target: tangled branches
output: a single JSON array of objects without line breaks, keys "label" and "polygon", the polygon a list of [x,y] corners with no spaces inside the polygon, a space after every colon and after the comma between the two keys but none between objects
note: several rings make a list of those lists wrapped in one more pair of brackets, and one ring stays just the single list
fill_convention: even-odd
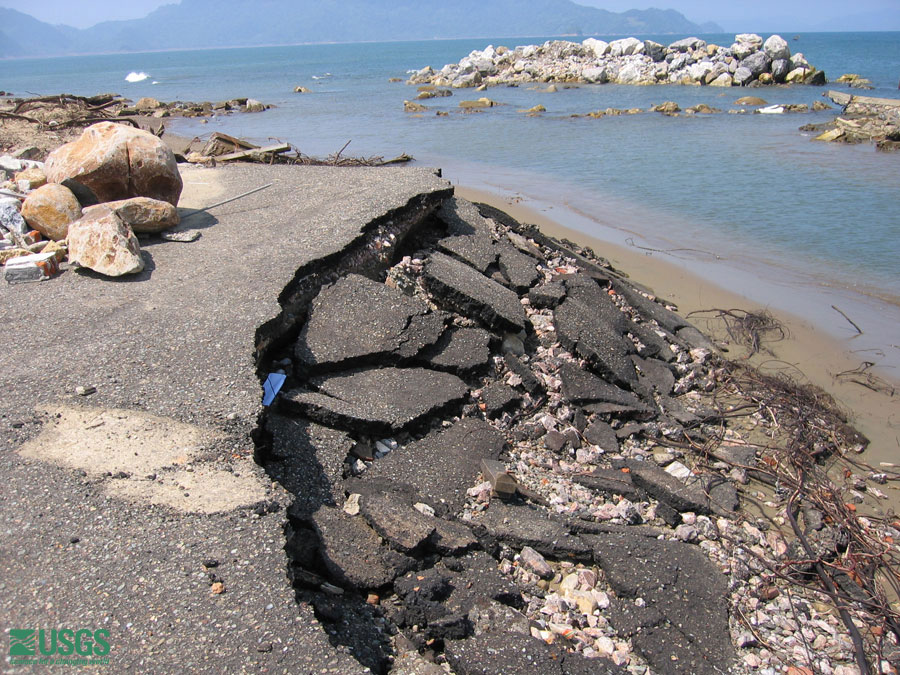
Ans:
[{"label": "tangled branches", "polygon": [[691,312],[687,317],[696,316],[711,315],[712,319],[722,319],[731,342],[745,346],[751,356],[759,353],[765,340],[781,340],[788,336],[783,325],[769,313],[765,311],[754,312],[738,309],[714,309]]}]

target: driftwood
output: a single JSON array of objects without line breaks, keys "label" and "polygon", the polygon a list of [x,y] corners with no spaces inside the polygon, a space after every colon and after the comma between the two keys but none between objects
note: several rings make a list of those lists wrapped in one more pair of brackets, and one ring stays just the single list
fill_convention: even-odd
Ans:
[{"label": "driftwood", "polygon": [[253,159],[258,158],[262,159],[264,155],[278,155],[290,151],[292,147],[288,144],[279,144],[271,146],[258,147],[216,156],[216,161],[234,161],[244,159]]}]

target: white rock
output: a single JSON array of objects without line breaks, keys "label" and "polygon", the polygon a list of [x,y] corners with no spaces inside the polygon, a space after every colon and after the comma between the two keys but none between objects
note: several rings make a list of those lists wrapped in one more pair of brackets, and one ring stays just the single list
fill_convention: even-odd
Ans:
[{"label": "white rock", "polygon": [[596,58],[601,58],[609,53],[610,49],[609,43],[604,41],[593,38],[588,38],[582,42],[582,45],[593,52]]},{"label": "white rock", "polygon": [[644,42],[633,37],[628,38],[620,39],[609,43],[609,52],[612,57],[628,56],[642,53],[644,48]]},{"label": "white rock", "polygon": [[742,42],[752,44],[758,49],[763,46],[763,38],[757,34],[749,33],[742,34],[737,34],[735,37],[735,42],[740,43]]},{"label": "white rock", "polygon": [[780,35],[771,35],[765,42],[763,46],[764,51],[772,60],[787,59],[791,59],[791,53],[787,42]]},{"label": "white rock", "polygon": [[69,261],[108,276],[116,277],[140,272],[145,268],[138,240],[130,228],[121,221],[112,210],[97,207],[92,212],[69,225],[67,239]]},{"label": "white rock", "polygon": [[676,461],[668,465],[664,470],[671,475],[682,480],[685,480],[693,475],[690,469],[680,462]]}]

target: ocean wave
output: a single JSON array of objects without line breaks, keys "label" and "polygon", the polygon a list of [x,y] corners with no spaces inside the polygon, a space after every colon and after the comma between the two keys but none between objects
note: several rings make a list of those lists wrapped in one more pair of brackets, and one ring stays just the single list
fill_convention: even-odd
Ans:
[{"label": "ocean wave", "polygon": [[125,80],[130,83],[135,83],[143,81],[150,77],[147,73],[143,72],[136,72],[132,71],[126,76]]}]

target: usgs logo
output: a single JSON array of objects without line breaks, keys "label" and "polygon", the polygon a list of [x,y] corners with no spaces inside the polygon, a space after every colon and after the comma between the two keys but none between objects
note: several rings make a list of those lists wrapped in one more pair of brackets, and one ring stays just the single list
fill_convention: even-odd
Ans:
[{"label": "usgs logo", "polygon": [[14,657],[33,657],[39,654],[45,656],[76,656],[87,657],[95,656],[102,657],[110,653],[109,630],[105,629],[96,630],[82,629],[78,630],[66,629],[57,630],[9,629],[9,656]]}]

